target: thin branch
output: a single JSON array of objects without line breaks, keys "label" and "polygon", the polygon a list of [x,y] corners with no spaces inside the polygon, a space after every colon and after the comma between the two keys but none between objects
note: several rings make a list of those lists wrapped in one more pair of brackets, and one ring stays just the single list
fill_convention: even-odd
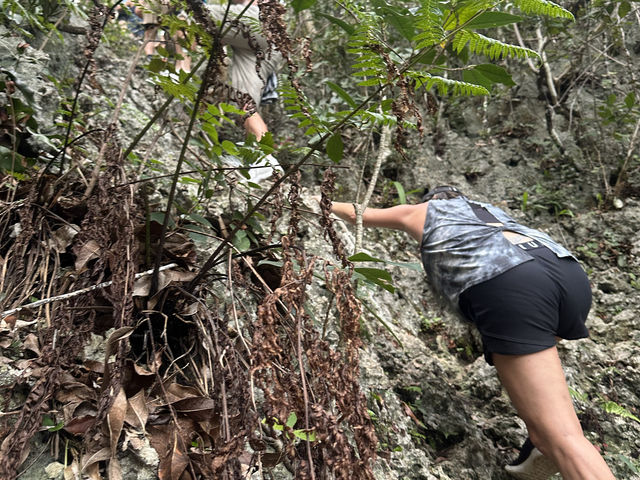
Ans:
[{"label": "thin branch", "polygon": [[356,237],[354,253],[360,251],[362,247],[363,225],[363,214],[368,205],[375,187],[381,166],[384,160],[390,155],[391,151],[390,147],[391,131],[389,125],[384,125],[381,134],[378,153],[376,157],[376,161],[373,167],[373,172],[365,195],[361,204],[354,204],[356,216]]},{"label": "thin branch", "polygon": [[[105,288],[111,285],[113,281],[108,281],[88,287],[72,292],[44,299],[12,309],[0,312],[0,319],[18,312],[24,309],[31,309],[57,301],[69,299],[95,290]],[[153,274],[154,270],[153,269],[135,274],[134,279],[138,279]],[[164,271],[178,266],[175,262],[167,265],[160,267],[159,271]]]},{"label": "thin branch", "polygon": [[[513,26],[515,34],[519,44],[522,48],[527,48],[520,33],[518,26],[514,22]],[[538,73],[538,69],[533,63],[532,59],[528,56],[526,56],[526,60],[529,67],[531,71],[537,74]]]}]

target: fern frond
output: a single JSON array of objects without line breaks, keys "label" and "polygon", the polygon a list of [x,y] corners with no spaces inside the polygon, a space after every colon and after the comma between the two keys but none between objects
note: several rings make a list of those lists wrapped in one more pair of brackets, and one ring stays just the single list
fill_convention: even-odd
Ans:
[{"label": "fern frond", "polygon": [[427,48],[440,43],[444,36],[444,30],[442,27],[442,12],[438,7],[438,2],[434,0],[421,0],[421,5],[416,14],[415,19],[415,26],[418,31],[413,40],[417,49]]},{"label": "fern frond", "polygon": [[419,88],[423,87],[428,90],[435,86],[439,94],[444,96],[450,93],[457,95],[463,95],[467,96],[476,95],[489,95],[489,92],[486,88],[479,85],[469,83],[450,79],[421,72],[409,72],[408,75],[416,81],[416,92]]},{"label": "fern frond", "polygon": [[607,401],[603,399],[602,404],[602,408],[608,413],[609,413],[621,416],[623,418],[630,418],[636,421],[640,422],[640,418],[634,415],[628,410],[615,402],[611,401]]},{"label": "fern frond", "polygon": [[559,5],[549,0],[514,0],[513,4],[524,13],[530,14],[543,15],[556,18],[565,18],[574,20],[573,14]]},{"label": "fern frond", "polygon": [[455,35],[452,46],[459,53],[468,43],[470,52],[484,55],[493,60],[510,57],[517,58],[538,57],[539,55],[534,51],[530,49],[514,45],[501,42],[495,39],[490,38],[475,32],[471,32],[466,30],[462,30]]}]

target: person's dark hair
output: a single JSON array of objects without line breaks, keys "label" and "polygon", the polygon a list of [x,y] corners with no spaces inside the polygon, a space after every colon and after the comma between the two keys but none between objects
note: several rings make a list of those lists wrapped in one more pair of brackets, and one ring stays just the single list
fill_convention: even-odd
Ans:
[{"label": "person's dark hair", "polygon": [[432,189],[425,189],[425,193],[423,195],[421,201],[423,203],[433,199],[450,199],[458,197],[464,197],[464,194],[454,186],[448,186],[444,185],[442,186],[437,186]]}]

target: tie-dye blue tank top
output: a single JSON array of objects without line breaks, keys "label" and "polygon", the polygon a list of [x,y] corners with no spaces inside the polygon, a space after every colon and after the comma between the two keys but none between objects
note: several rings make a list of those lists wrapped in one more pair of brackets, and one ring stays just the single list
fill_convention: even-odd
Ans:
[{"label": "tie-dye blue tank top", "polygon": [[489,225],[478,218],[465,198],[460,197],[448,200],[429,200],[420,250],[423,264],[429,280],[433,287],[457,308],[459,295],[469,287],[490,279],[520,264],[533,259],[531,255],[505,238],[502,231],[512,231],[534,239],[550,249],[559,257],[572,257],[571,252],[553,241],[548,235],[540,231],[518,224],[500,209],[489,204],[473,202],[482,206],[500,222],[501,226]]}]

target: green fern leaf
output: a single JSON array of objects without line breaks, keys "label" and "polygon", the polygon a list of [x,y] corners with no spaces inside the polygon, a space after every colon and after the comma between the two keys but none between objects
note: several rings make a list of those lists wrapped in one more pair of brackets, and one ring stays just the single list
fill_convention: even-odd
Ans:
[{"label": "green fern leaf", "polygon": [[538,57],[538,54],[533,50],[501,42],[495,39],[490,38],[475,32],[471,32],[466,30],[462,30],[454,36],[453,47],[459,54],[468,43],[469,49],[472,53],[480,54],[488,57],[493,60],[501,58],[513,57],[517,58]]},{"label": "green fern leaf", "polygon": [[450,92],[455,95],[460,95],[469,96],[473,95],[477,96],[482,95],[489,95],[489,91],[485,87],[478,85],[465,82],[432,75],[420,72],[409,72],[409,74],[416,82],[416,90],[423,86],[427,90],[428,90],[435,86],[439,94],[446,95]]},{"label": "green fern leaf", "polygon": [[531,14],[543,15],[556,18],[565,18],[574,20],[573,14],[559,5],[548,0],[514,0],[513,4],[524,13]]},{"label": "green fern leaf", "polygon": [[438,5],[436,1],[432,0],[421,0],[421,6],[417,12],[415,22],[415,26],[418,32],[413,39],[417,49],[427,48],[442,42],[444,35],[444,30],[442,27],[442,11],[438,9]]},{"label": "green fern leaf", "polygon": [[629,418],[634,420],[640,422],[640,419],[625,408],[615,402],[611,401],[604,401],[603,399],[602,407],[607,413],[611,413],[622,417],[623,418]]}]

